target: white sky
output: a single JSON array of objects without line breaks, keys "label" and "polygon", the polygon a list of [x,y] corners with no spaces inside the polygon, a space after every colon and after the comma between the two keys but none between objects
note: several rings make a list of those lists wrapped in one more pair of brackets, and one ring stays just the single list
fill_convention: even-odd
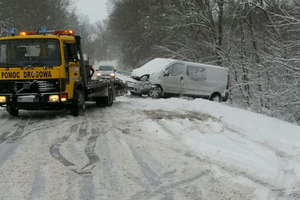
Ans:
[{"label": "white sky", "polygon": [[80,13],[88,16],[90,20],[91,23],[94,23],[100,20],[106,19],[108,15],[107,2],[108,0],[76,0],[74,2],[77,4],[77,8]]}]

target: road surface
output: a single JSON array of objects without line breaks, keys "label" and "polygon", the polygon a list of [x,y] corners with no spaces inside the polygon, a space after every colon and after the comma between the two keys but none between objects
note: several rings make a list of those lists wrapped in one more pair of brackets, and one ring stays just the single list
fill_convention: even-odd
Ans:
[{"label": "road surface", "polygon": [[[189,112],[165,111],[157,109],[143,109],[151,101],[142,98],[122,97],[116,101],[112,107],[99,108],[94,104],[88,104],[85,116],[74,117],[64,111],[47,112],[43,111],[35,112],[22,112],[19,118],[10,117],[4,110],[0,110],[0,200],[35,200],[39,199],[48,200],[114,200],[118,199],[127,200],[174,200],[229,199],[233,200],[244,199],[300,199],[300,192],[297,188],[288,192],[283,188],[259,177],[223,162],[202,155],[189,146],[181,137],[185,130],[172,125],[168,126],[167,121],[177,121],[179,125],[191,121],[194,125],[193,130],[216,133],[220,132],[223,128],[234,131],[213,117],[202,113]],[[213,121],[215,126],[208,126],[207,121]],[[153,104],[157,103],[153,99]]]}]

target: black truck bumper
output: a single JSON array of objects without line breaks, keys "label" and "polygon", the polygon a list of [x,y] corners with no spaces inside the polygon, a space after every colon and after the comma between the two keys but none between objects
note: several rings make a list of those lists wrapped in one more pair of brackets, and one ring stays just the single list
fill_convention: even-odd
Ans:
[{"label": "black truck bumper", "polygon": [[60,93],[45,93],[37,94],[33,93],[29,93],[27,94],[0,94],[0,97],[5,97],[6,101],[7,102],[2,102],[1,101],[0,106],[3,106],[12,105],[18,109],[31,110],[45,110],[62,109],[67,107],[71,107],[72,103],[72,101],[71,100],[67,100],[63,102],[60,99],[56,102],[50,102],[49,97],[52,95],[57,95],[60,97]]}]

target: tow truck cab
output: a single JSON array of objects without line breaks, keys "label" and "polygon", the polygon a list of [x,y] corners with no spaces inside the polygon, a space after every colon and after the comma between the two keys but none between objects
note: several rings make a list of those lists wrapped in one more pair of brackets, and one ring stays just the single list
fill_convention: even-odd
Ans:
[{"label": "tow truck cab", "polygon": [[[76,116],[79,111],[81,102],[85,99],[85,95],[84,89],[87,85],[87,72],[83,62],[80,41],[80,36],[75,36],[73,29],[61,31],[45,32],[46,33],[21,32],[19,36],[0,37],[0,106],[6,106],[8,112],[12,115],[18,115],[18,110],[21,109],[31,110],[48,109],[67,107],[73,108]],[[80,91],[80,94],[76,91]]]}]

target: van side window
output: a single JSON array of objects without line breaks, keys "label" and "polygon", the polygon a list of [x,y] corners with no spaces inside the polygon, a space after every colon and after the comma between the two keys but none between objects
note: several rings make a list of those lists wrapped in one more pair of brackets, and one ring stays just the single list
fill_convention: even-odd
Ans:
[{"label": "van side window", "polygon": [[193,66],[189,66],[188,64],[187,69],[187,73],[188,77],[191,77],[189,78],[195,81],[203,81],[207,80],[207,72],[205,68],[201,67]]},{"label": "van side window", "polygon": [[176,63],[171,66],[169,68],[168,72],[170,76],[174,76],[183,75],[185,72],[185,65],[180,63]]}]

